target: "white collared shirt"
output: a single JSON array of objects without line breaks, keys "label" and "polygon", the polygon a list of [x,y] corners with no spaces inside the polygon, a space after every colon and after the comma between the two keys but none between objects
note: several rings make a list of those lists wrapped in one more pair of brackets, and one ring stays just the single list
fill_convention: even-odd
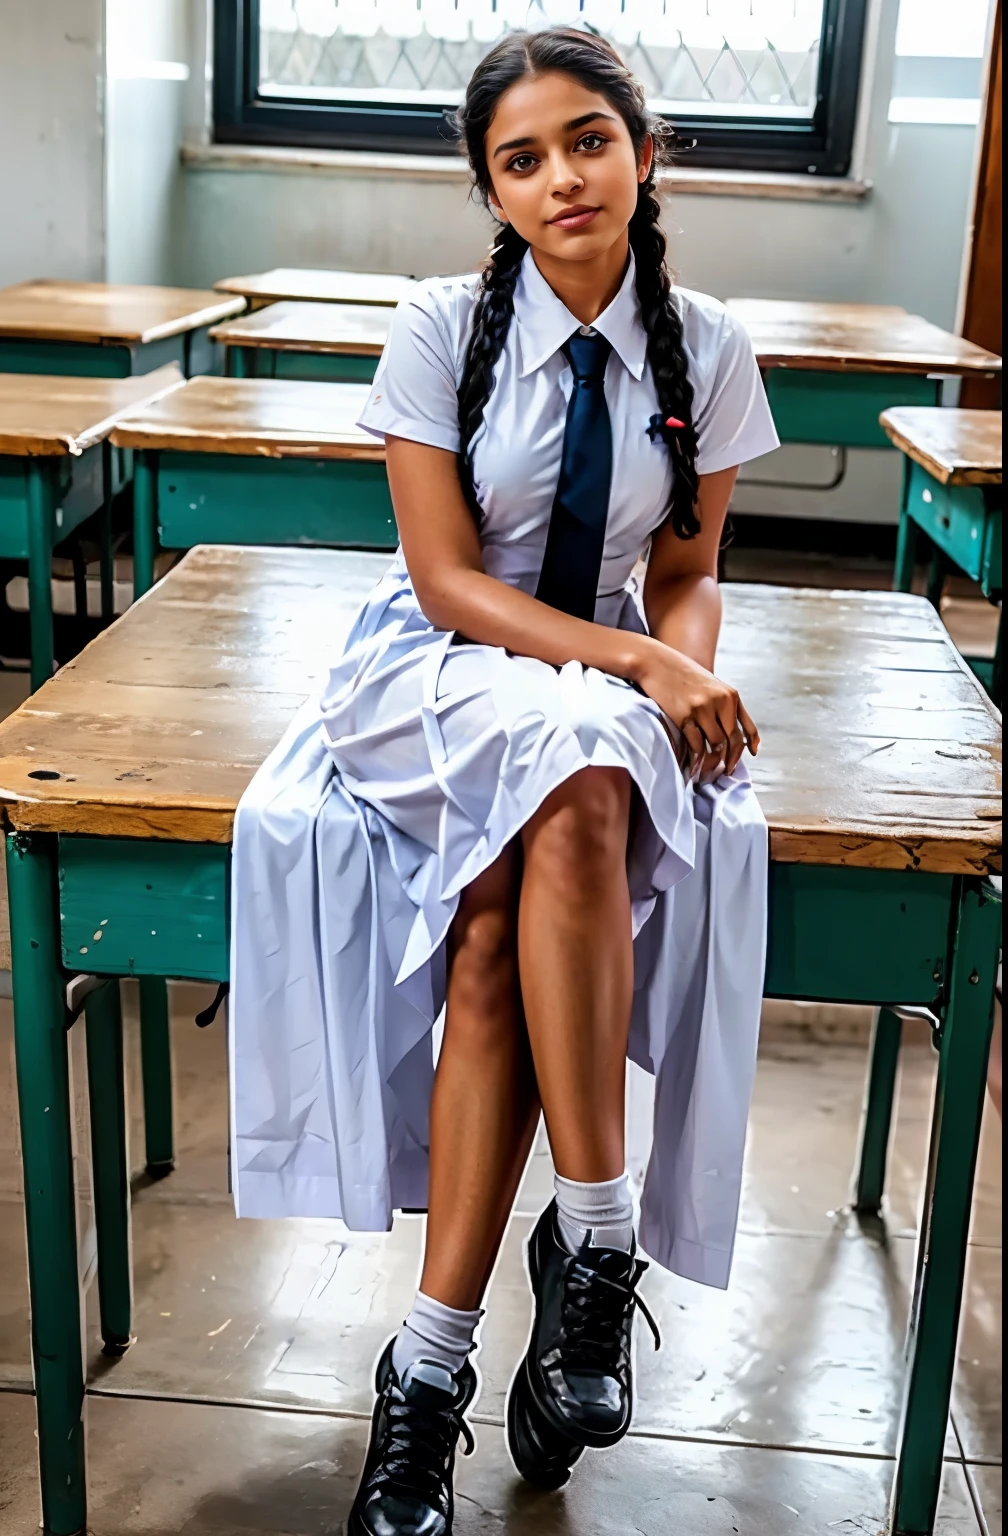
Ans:
[{"label": "white collared shirt", "polygon": [[[581,326],[541,275],[529,250],[524,258],[515,291],[513,320],[494,373],[494,387],[473,444],[474,489],[482,512],[480,535],[486,573],[535,593],[559,474],[572,374],[561,347]],[[606,367],[605,390],[612,428],[612,482],[595,619],[609,623],[635,563],[666,514],[673,474],[667,447],[647,436],[647,427],[658,406],[634,284],[633,256],[618,294],[593,324],[613,348]],[[389,434],[457,453],[460,447],[456,389],[461,381],[477,275],[423,280],[398,306],[359,426],[379,437]],[[693,421],[698,436],[697,469],[701,475],[739,465],[779,445],[749,336],[716,299],[677,287],[673,292],[683,318],[684,347],[694,392]]]}]

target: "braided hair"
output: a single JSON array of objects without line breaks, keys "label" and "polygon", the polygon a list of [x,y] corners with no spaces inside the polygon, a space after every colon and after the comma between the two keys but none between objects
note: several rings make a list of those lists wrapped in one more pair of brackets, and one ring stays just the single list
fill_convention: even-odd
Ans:
[{"label": "braided hair", "polygon": [[[665,122],[649,113],[641,85],[610,44],[598,35],[564,27],[533,32],[513,32],[501,39],[476,68],[453,122],[469,159],[476,194],[488,209],[491,183],[485,145],[486,135],[502,95],[520,79],[544,73],[565,73],[606,98],[626,124],[638,161],[649,133],[654,141],[654,154],[649,174],[640,187],[627,234],[635,262],[635,285],[659,407],[649,432],[665,444],[675,469],[667,514],[678,537],[690,539],[700,530],[697,515],[696,433],[692,421],[693,392],[683,345],[682,318],[673,298],[655,182],[655,167],[670,156],[675,136]],[[473,481],[472,446],[493,387],[493,375],[513,317],[515,286],[528,244],[510,224],[502,224],[477,287],[458,400],[461,441],[459,469],[464,495],[475,517],[480,517]]]}]

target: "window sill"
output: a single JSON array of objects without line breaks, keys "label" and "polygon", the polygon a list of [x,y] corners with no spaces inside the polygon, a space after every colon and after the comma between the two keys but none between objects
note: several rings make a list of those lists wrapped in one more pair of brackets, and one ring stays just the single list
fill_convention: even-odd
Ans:
[{"label": "window sill", "polygon": [[[349,175],[467,184],[469,179],[467,163],[462,157],[393,153],[216,144],[184,146],[181,152],[183,166],[196,170],[214,169],[243,172],[300,173],[312,170]],[[662,191],[682,195],[745,197],[779,200],[857,202],[869,196],[872,182],[858,179],[722,170],[691,170],[679,168],[662,173],[660,183]]]}]

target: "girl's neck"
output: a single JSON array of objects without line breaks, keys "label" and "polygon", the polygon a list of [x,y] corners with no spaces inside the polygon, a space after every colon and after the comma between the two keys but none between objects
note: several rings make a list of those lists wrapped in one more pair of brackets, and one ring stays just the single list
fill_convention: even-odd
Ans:
[{"label": "girl's neck", "polygon": [[540,273],[557,296],[582,325],[591,325],[614,299],[622,284],[627,268],[629,253],[629,237],[625,232],[623,237],[598,256],[588,261],[564,260],[532,248],[533,259]]}]

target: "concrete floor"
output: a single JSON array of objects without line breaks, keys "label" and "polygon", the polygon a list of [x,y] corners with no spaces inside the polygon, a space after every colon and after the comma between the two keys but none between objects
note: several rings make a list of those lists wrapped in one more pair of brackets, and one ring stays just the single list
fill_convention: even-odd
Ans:
[{"label": "concrete floor", "polygon": [[[652,1267],[642,1288],[663,1332],[664,1348],[654,1355],[646,1333],[638,1341],[638,1401],[633,1432],[617,1451],[585,1457],[567,1491],[546,1498],[521,1487],[508,1460],[502,1430],[506,1386],[527,1337],[529,1302],[521,1242],[551,1189],[551,1163],[542,1137],[534,1151],[489,1296],[479,1359],[483,1388],[475,1411],[478,1451],[460,1465],[458,1531],[531,1536],[745,1532],[750,1536],[830,1536],[883,1531],[898,1419],[902,1346],[934,1068],[932,1048],[913,1042],[905,1050],[885,1228],[862,1229],[846,1208],[864,1070],[864,1044],[823,1044],[783,1016],[768,1011],[750,1131],[745,1192],[732,1284],[726,1293],[703,1290]],[[144,1177],[135,995],[126,983],[137,1342],[123,1359],[109,1362],[100,1353],[94,1284],[87,1293],[89,1468],[93,1535],[336,1536],[349,1507],[365,1445],[373,1362],[409,1304],[421,1252],[422,1220],[402,1218],[388,1235],[350,1234],[338,1222],[237,1222],[227,1194],[226,1056],[222,1022],[200,1032],[192,1018],[209,994],[196,986],[172,987],[179,1165],[172,1177],[151,1186]],[[966,1304],[938,1528],[942,1536],[1001,1532],[1001,1127],[988,1115],[977,1185]],[[0,1532],[28,1536],[39,1524],[24,1245],[9,1002],[0,1005]],[[88,1137],[83,1038],[76,1028],[70,1041],[77,1111],[83,1264],[88,1260]],[[648,1151],[649,1083],[640,1075],[629,1096],[631,1163],[639,1169]],[[856,1040],[863,1021],[855,1014],[848,1037]]]},{"label": "concrete floor", "polygon": [[[507,1455],[502,1428],[506,1384],[526,1341],[531,1307],[520,1255],[523,1239],[551,1191],[552,1169],[543,1137],[534,1150],[490,1292],[481,1345],[476,1454],[459,1464],[456,1530],[463,1536],[786,1536],[878,1536],[883,1531],[898,1421],[902,1355],[935,1057],[919,1038],[904,1050],[885,1224],[863,1229],[846,1207],[863,1083],[868,1012],[772,1004],[765,1011],[734,1273],[727,1293],[706,1291],[651,1268],[642,1286],[665,1343],[656,1356],[645,1332],[637,1344],[638,1405],[632,1434],[614,1451],[587,1455],[562,1494],[536,1495],[517,1480]],[[223,1022],[201,1032],[192,1021],[210,993],[193,985],[172,987],[178,1168],[169,1179],[150,1185],[144,1174],[135,989],[125,985],[132,1166],[136,1344],[119,1362],[101,1356],[94,1283],[86,1295],[90,1504],[92,1536],[334,1536],[342,1531],[364,1453],[374,1360],[407,1308],[417,1275],[423,1231],[420,1219],[402,1218],[389,1235],[354,1234],[328,1222],[237,1222],[227,1192],[227,1084]],[[941,1536],[1001,1536],[1001,1125],[988,1113],[977,1180],[965,1306],[937,1530]],[[10,1004],[5,999],[6,897],[0,865],[0,1534],[34,1534],[40,1517]],[[728,560],[733,578],[859,586],[889,585],[886,570],[741,549]],[[82,1269],[92,1270],[84,1036],[70,1035],[78,1138]],[[992,610],[954,590],[944,616],[962,649],[981,654],[993,647]],[[648,1080],[635,1074],[627,1104],[630,1167],[639,1174],[648,1155]],[[25,696],[27,679],[0,671],[0,716]]]}]

